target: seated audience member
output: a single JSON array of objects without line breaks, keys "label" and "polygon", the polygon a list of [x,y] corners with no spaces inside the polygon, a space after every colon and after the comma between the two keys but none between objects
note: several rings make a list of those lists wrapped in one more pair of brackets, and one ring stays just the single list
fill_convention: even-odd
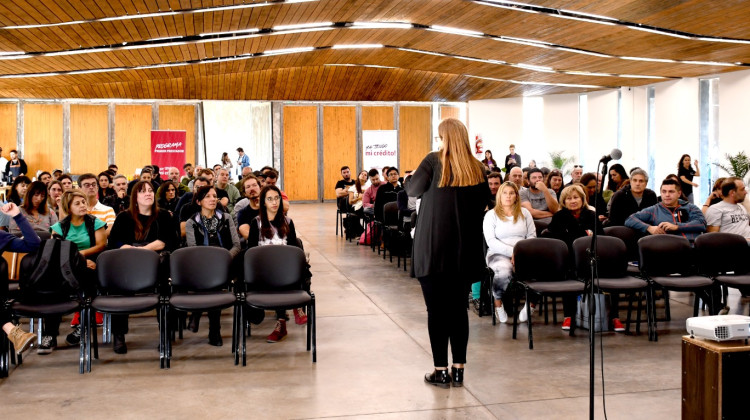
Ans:
[{"label": "seated audience member", "polygon": [[168,213],[171,218],[175,215],[176,207],[178,202],[177,193],[177,184],[170,179],[162,183],[157,191],[157,206],[160,211]]},{"label": "seated audience member", "polygon": [[[680,182],[680,181],[677,175],[673,174],[669,174],[664,178],[667,179],[672,179],[678,182]],[[686,201],[687,201],[687,196],[681,191],[679,196],[679,200]],[[660,195],[658,198],[658,202],[661,202],[662,199]],[[718,192],[717,195],[720,199],[720,192]]]},{"label": "seated audience member", "polygon": [[368,173],[370,181],[370,187],[366,189],[363,195],[362,199],[363,211],[365,215],[374,216],[374,205],[377,194],[377,191],[382,184],[381,179],[379,173],[377,169],[373,168]]},{"label": "seated audience member", "polygon": [[680,235],[686,238],[692,243],[698,235],[706,231],[706,220],[698,207],[679,198],[681,194],[679,181],[672,179],[665,179],[662,183],[660,189],[662,201],[654,206],[648,207],[630,216],[624,225],[644,233],[655,234],[671,234]]},{"label": "seated audience member", "polygon": [[[214,186],[208,185],[200,187],[194,195],[193,203],[201,209],[188,219],[185,228],[187,246],[212,246],[226,248],[233,259],[240,253],[240,242],[237,231],[231,216],[218,208],[218,195]],[[210,346],[222,346],[223,342],[220,330],[220,310],[209,312],[209,332],[208,337]],[[198,331],[199,320],[201,316],[201,312],[194,312],[191,316],[189,329],[194,332]]]},{"label": "seated audience member", "polygon": [[511,168],[508,174],[507,180],[512,182],[516,184],[519,190],[523,187],[523,170],[519,167],[516,166]]},{"label": "seated audience member", "polygon": [[608,177],[608,182],[607,187],[605,191],[603,191],[603,196],[608,203],[613,194],[629,184],[629,177],[623,166],[620,164],[615,164],[610,167]]},{"label": "seated audience member", "polygon": [[201,165],[196,165],[193,170],[189,179],[187,178],[183,178],[182,183],[185,183],[187,180],[187,185],[190,191],[194,191],[194,187],[193,184],[194,180],[198,178],[204,169]]},{"label": "seated audience member", "polygon": [[726,232],[740,235],[750,241],[750,221],[747,210],[742,204],[745,200],[747,191],[744,183],[740,178],[732,177],[728,177],[721,186],[721,192],[723,196],[723,201],[709,207],[706,213],[707,232]]},{"label": "seated audience member", "polygon": [[355,180],[351,179],[351,172],[349,166],[343,166],[340,171],[342,176],[342,179],[338,181],[335,186],[335,190],[337,199],[342,198],[348,196],[348,188],[355,184]]},{"label": "seated audience member", "polygon": [[52,173],[52,179],[54,180],[58,180],[60,176],[64,175],[63,174],[63,171],[59,169],[55,169]]},{"label": "seated audience member", "polygon": [[[278,179],[279,174],[277,170],[273,168],[269,168],[264,171],[265,176],[265,180],[262,187],[269,186],[276,186]],[[280,190],[281,195],[282,199],[282,207],[285,214],[289,211],[289,199],[283,190]]]},{"label": "seated audience member", "polygon": [[180,228],[181,236],[185,238],[185,227],[188,219],[200,211],[200,206],[194,203],[194,196],[198,189],[204,186],[211,186],[209,180],[204,177],[200,177],[193,181],[194,192],[185,194],[179,201],[175,210],[178,215],[178,219],[180,223]]},{"label": "seated audience member", "polygon": [[[151,182],[142,181],[135,184],[132,191],[130,208],[126,211],[118,214],[112,228],[108,243],[108,248],[113,249],[139,247],[157,252],[165,250],[170,251],[176,247],[177,240],[171,217],[166,211],[160,211],[157,206]],[[115,353],[120,354],[128,353],[125,341],[125,335],[128,331],[128,315],[113,315],[111,325],[113,337],[113,348]]]},{"label": "seated audience member", "polygon": [[580,181],[587,195],[587,205],[599,215],[598,219],[602,222],[607,219],[607,204],[602,193],[599,189],[599,185],[596,174],[592,173],[587,173],[581,176]]},{"label": "seated audience member", "polygon": [[106,171],[99,173],[98,178],[99,187],[98,198],[101,202],[105,197],[114,194],[114,190],[111,185],[112,185],[112,177],[110,173]]},{"label": "seated audience member", "polygon": [[710,193],[701,209],[704,214],[705,215],[709,207],[722,201],[723,199],[721,188],[722,185],[727,178],[725,177],[719,177],[714,183],[712,187],[712,192]]},{"label": "seated audience member", "polygon": [[224,192],[228,196],[221,198],[221,202],[227,211],[230,215],[233,211],[235,203],[241,198],[240,192],[233,184],[229,183],[229,171],[224,168],[220,168],[217,172],[217,177],[216,181],[217,193]]},{"label": "seated audience member", "polygon": [[[259,199],[259,214],[250,224],[250,229],[247,240],[249,248],[268,245],[280,245],[299,246],[293,221],[281,211],[281,191],[276,186],[266,186],[261,191]],[[267,342],[275,343],[287,336],[286,322],[287,316],[285,310],[277,310],[277,322],[273,331],[267,338]],[[302,307],[293,309],[296,324],[302,325],[307,323],[307,317]]]},{"label": "seated audience member", "polygon": [[485,158],[482,162],[487,168],[491,170],[497,167],[497,163],[493,158],[492,153],[489,149],[485,151]]},{"label": "seated audience member", "polygon": [[185,163],[183,166],[183,171],[185,172],[185,176],[182,177],[179,181],[180,184],[185,186],[186,187],[188,186],[189,182],[195,178],[193,170],[193,165],[190,163]]},{"label": "seated audience member", "polygon": [[[58,218],[54,211],[51,211],[47,205],[47,189],[45,184],[39,180],[31,183],[26,193],[23,203],[19,208],[21,213],[31,225],[34,230],[38,232],[42,232],[46,235],[49,234],[51,226],[58,222]],[[10,233],[18,235],[22,233],[19,227],[12,218],[10,221]]]},{"label": "seated audience member", "polygon": [[38,177],[38,180],[42,182],[47,186],[52,179],[52,175],[49,172],[45,171],[44,171],[40,173]]},{"label": "seated audience member", "polygon": [[68,174],[61,174],[57,179],[61,184],[63,188],[63,192],[71,191],[73,188],[73,181],[70,175]]},{"label": "seated audience member", "polygon": [[[561,195],[561,209],[553,216],[548,228],[549,236],[564,241],[567,245],[572,255],[572,243],[578,238],[592,235],[595,228],[598,234],[603,234],[602,226],[595,213],[587,205],[587,196],[582,187],[578,185],[566,186]],[[563,306],[564,318],[562,330],[570,330],[571,317],[575,315],[575,297],[568,296],[563,298]]]},{"label": "seated audience member", "polygon": [[239,201],[235,207],[238,230],[242,237],[247,241],[250,230],[250,225],[259,214],[260,205],[259,201],[261,188],[257,179],[254,175],[250,174],[243,178],[243,183],[245,198]]},{"label": "seated audience member", "polygon": [[527,209],[535,220],[549,223],[553,215],[557,212],[559,205],[555,196],[554,192],[549,190],[543,181],[543,176],[541,170],[537,168],[531,168],[529,171],[529,179],[530,183],[528,188],[522,189],[520,191],[521,206]]},{"label": "seated audience member", "polygon": [[[0,213],[12,220],[19,229],[22,234],[21,238],[6,232],[0,230],[0,254],[5,251],[12,252],[29,253],[36,252],[40,245],[41,240],[27,220],[20,212],[19,208],[13,203],[8,203],[0,206]],[[0,307],[0,323],[3,331],[13,345],[15,352],[19,355],[30,347],[37,340],[37,335],[32,332],[26,332],[19,326],[12,323],[11,314],[3,303]]]},{"label": "seated audience member", "polygon": [[492,195],[488,209],[491,209],[495,207],[497,194],[502,183],[502,178],[500,174],[496,172],[491,172],[487,177],[488,184]]},{"label": "seated audience member", "polygon": [[163,181],[163,180],[160,175],[161,175],[159,166],[152,164],[150,166],[152,170],[152,186],[153,186],[155,191],[156,191]]},{"label": "seated audience member", "polygon": [[118,175],[119,169],[117,165],[115,164],[110,164],[108,167],[108,172],[109,170],[112,174],[112,175],[114,179],[114,176]]},{"label": "seated audience member", "polygon": [[62,184],[58,180],[54,180],[49,182],[48,189],[48,206],[52,212],[54,212],[59,220],[63,219],[66,215],[62,208],[61,202],[62,198],[63,190]]},{"label": "seated audience member", "polygon": [[356,214],[357,214],[361,217],[364,215],[362,207],[363,205],[363,196],[366,189],[365,185],[366,185],[368,178],[368,172],[363,170],[362,169],[358,175],[354,185],[350,186],[348,189],[348,203]]},{"label": "seated audience member", "polygon": [[176,197],[181,197],[185,193],[190,191],[187,186],[180,183],[180,170],[176,167],[170,167],[168,171],[169,180],[173,182],[175,186],[176,190]]},{"label": "seated audience member", "polygon": [[[88,200],[86,195],[80,191],[75,190],[64,192],[62,200],[62,205],[67,215],[66,217],[51,227],[52,235],[76,243],[78,250],[86,259],[87,266],[90,271],[91,280],[95,279],[94,271],[96,267],[95,259],[97,255],[105,249],[107,239],[106,226],[105,222],[88,213]],[[38,349],[38,354],[49,354],[57,345],[57,337],[59,330],[60,317],[47,317],[46,322],[45,334]],[[66,338],[66,342],[71,345],[78,345],[80,341],[80,329],[78,312],[73,320],[74,330]],[[92,177],[86,180],[95,182],[96,178]]]},{"label": "seated audience member", "polygon": [[253,172],[251,166],[247,166],[242,168],[242,173],[241,171],[240,179],[234,184],[240,193],[240,194],[244,195],[244,193],[242,189],[242,179],[252,174]]},{"label": "seated audience member", "polygon": [[11,186],[8,198],[8,201],[13,203],[20,207],[22,203],[31,182],[30,178],[24,175],[22,175],[15,178]]},{"label": "seated audience member", "polygon": [[98,197],[98,184],[96,176],[90,173],[79,175],[78,182],[82,192],[87,196],[88,213],[107,223],[107,236],[111,231],[111,227],[114,222],[116,215],[112,207],[107,206],[99,202]]},{"label": "seated audience member", "polygon": [[545,184],[549,190],[553,192],[558,202],[563,188],[563,176],[560,170],[556,169],[550,171],[548,175],[545,178]]},{"label": "seated audience member", "polygon": [[614,193],[608,204],[609,208],[608,226],[623,226],[627,218],[631,215],[643,209],[657,204],[657,197],[654,191],[646,188],[648,181],[648,175],[644,170],[640,169],[632,170],[629,184]]},{"label": "seated audience member", "polygon": [[121,213],[129,208],[130,197],[127,192],[128,186],[128,181],[126,177],[120,174],[115,176],[113,179],[113,187],[114,193],[105,198],[102,202],[105,205],[113,208],[113,211],[117,214]]},{"label": "seated audience member", "polygon": [[581,178],[583,174],[583,169],[582,165],[581,165],[575,164],[577,165],[573,165],[573,169],[571,172],[571,179],[565,186],[571,185],[575,183],[582,183]]},{"label": "seated audience member", "polygon": [[[128,187],[127,191],[129,196],[132,189],[135,184],[139,181],[147,181],[152,183],[152,187],[157,191],[159,184],[154,180],[155,174],[153,167],[151,165],[147,165],[142,168],[138,178],[133,180],[128,183]],[[80,178],[79,180],[79,186],[80,184]]]},{"label": "seated audience member", "polygon": [[396,201],[398,191],[403,189],[398,181],[399,173],[398,169],[395,167],[389,167],[387,174],[387,182],[378,187],[374,208],[374,215],[376,220],[381,221],[383,220],[383,207],[390,202]]},{"label": "seated audience member", "polygon": [[528,188],[529,186],[529,172],[531,168],[527,167],[523,167],[525,168],[522,168],[523,180],[523,184],[524,188]]},{"label": "seated audience member", "polygon": [[483,225],[484,237],[488,247],[486,258],[487,264],[494,272],[492,293],[493,293],[496,316],[499,322],[504,323],[508,321],[508,316],[502,305],[502,297],[513,275],[513,250],[516,243],[521,240],[536,237],[536,230],[530,211],[521,206],[519,193],[517,185],[512,182],[504,182],[495,194],[497,205],[485,214]]}]

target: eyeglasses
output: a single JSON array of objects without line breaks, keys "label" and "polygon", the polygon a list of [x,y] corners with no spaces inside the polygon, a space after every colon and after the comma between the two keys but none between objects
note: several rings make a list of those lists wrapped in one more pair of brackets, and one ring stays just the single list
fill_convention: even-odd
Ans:
[{"label": "eyeglasses", "polygon": [[278,202],[282,199],[281,198],[280,196],[274,196],[272,197],[267,197],[266,196],[265,201],[269,203]]},{"label": "eyeglasses", "polygon": [[573,168],[581,168],[582,170],[583,166],[581,165],[573,165]]},{"label": "eyeglasses", "polygon": [[83,183],[81,184],[80,184],[82,188],[93,188],[97,186],[97,184],[95,183]]}]

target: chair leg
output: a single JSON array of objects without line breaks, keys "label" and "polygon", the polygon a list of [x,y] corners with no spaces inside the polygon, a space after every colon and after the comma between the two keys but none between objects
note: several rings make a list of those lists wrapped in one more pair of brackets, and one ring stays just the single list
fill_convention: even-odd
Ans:
[{"label": "chair leg", "polygon": [[312,317],[312,351],[313,363],[317,363],[316,333],[317,324],[316,313],[317,309],[316,308],[316,304],[315,297],[313,293],[311,293],[311,307],[313,316]]},{"label": "chair leg", "polygon": [[533,349],[533,336],[532,329],[531,308],[529,302],[529,293],[527,288],[526,293],[526,302],[527,304],[525,306],[527,313],[528,339],[529,343],[529,349]]},{"label": "chair leg", "polygon": [[[642,302],[644,297],[644,293],[639,293],[638,296],[638,301],[636,319],[636,327],[635,329],[636,335],[640,333],[641,314],[642,306],[643,308]],[[647,318],[649,312],[648,307],[646,308],[646,312]],[[648,305],[648,296],[646,293],[646,301]]]},{"label": "chair leg", "polygon": [[85,359],[86,357],[85,352],[86,344],[85,346],[86,334],[85,328],[87,312],[85,308],[82,308],[79,313],[80,313],[79,317],[80,321],[79,327],[81,331],[81,337],[79,345],[79,373],[84,375],[85,369]]},{"label": "chair leg", "polygon": [[[669,291],[667,290],[663,290],[663,295],[665,302],[665,321],[669,322],[670,320],[671,322],[671,314],[669,296]],[[655,313],[654,315],[654,320],[655,318]]]}]

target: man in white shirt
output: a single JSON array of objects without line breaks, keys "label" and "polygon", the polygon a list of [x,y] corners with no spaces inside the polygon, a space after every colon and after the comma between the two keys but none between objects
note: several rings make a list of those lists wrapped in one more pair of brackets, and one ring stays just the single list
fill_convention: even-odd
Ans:
[{"label": "man in white shirt", "polygon": [[706,213],[707,229],[708,232],[725,232],[738,234],[750,241],[750,220],[746,209],[741,203],[745,200],[746,194],[746,187],[744,183],[741,179],[734,177],[729,177],[721,184],[722,201],[709,207]]}]

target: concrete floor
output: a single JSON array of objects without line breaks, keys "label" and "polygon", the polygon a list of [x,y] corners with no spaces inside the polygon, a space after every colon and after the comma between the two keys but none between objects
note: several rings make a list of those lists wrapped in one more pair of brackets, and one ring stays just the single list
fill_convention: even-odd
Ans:
[{"label": "concrete floor", "polygon": [[[69,328],[61,325],[60,348],[47,357],[28,352],[21,367],[12,367],[9,379],[0,380],[1,418],[6,419],[47,417],[62,418],[256,418],[271,419],[316,418],[421,419],[582,419],[588,416],[589,365],[587,331],[570,338],[558,325],[544,325],[542,317],[535,317],[535,350],[528,350],[526,328],[519,329],[519,340],[512,340],[510,325],[491,326],[491,318],[470,314],[471,327],[465,388],[439,389],[423,383],[423,375],[432,368],[426,324],[426,314],[418,282],[369,249],[334,236],[334,204],[293,204],[290,214],[311,256],[314,289],[318,302],[318,362],[314,365],[305,349],[305,329],[290,322],[289,337],[278,344],[266,344],[265,337],[275,326],[271,312],[248,340],[248,367],[234,367],[231,351],[231,314],[224,310],[223,325],[224,347],[218,348],[207,345],[207,321],[204,316],[199,333],[188,333],[174,344],[171,370],[159,370],[157,325],[154,316],[131,317],[131,332],[127,337],[129,353],[116,356],[108,345],[102,348],[90,374],[78,375],[78,351],[63,344]],[[693,313],[689,294],[672,294],[672,322],[659,322],[659,342],[649,342],[644,332],[638,336],[610,333],[603,334],[607,414],[609,419],[676,419],[680,417],[681,385],[681,336],[685,333],[684,320]],[[597,359],[596,418],[603,418],[601,375]],[[747,312],[748,302],[732,295],[732,313]]]}]

